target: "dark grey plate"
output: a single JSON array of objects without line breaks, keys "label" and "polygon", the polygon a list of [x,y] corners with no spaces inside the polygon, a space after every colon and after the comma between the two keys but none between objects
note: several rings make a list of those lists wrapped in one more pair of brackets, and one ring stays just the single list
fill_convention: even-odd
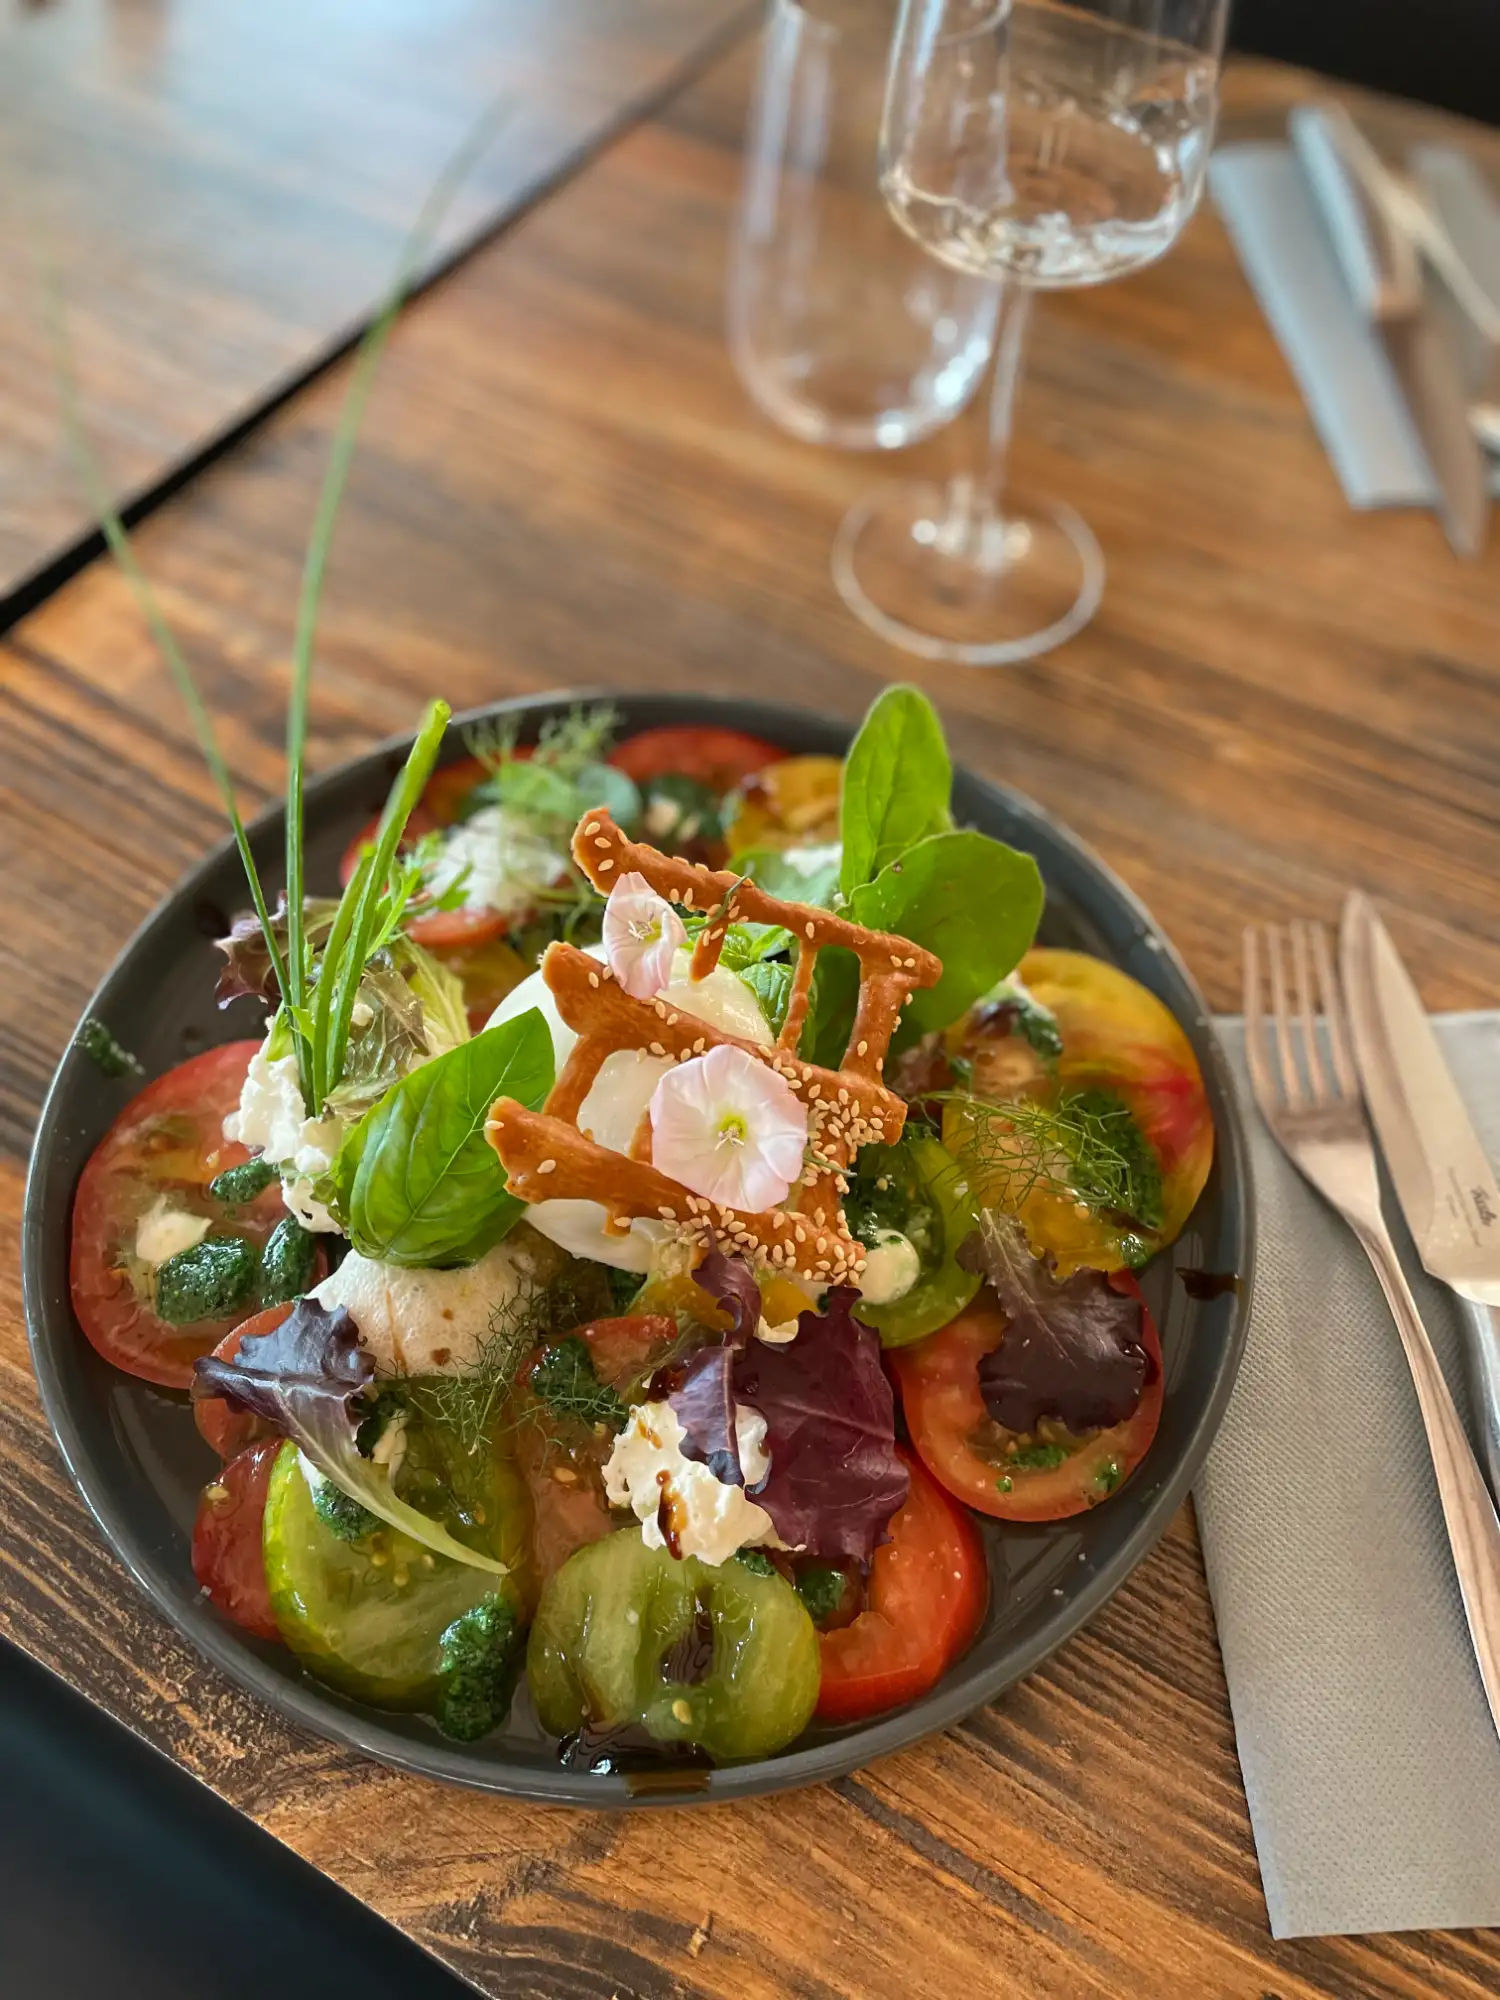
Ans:
[{"label": "dark grey plate", "polygon": [[[24,1298],[35,1366],[46,1410],[69,1468],[109,1541],[159,1608],[201,1651],[240,1684],[312,1732],[357,1746],[390,1765],[481,1788],[560,1802],[599,1805],[733,1798],[830,1778],[957,1720],[1026,1674],[1093,1614],[1158,1540],[1200,1467],[1228,1399],[1243,1342],[1251,1286],[1252,1228],[1243,1132],[1224,1062],[1193,982],[1144,909],[1089,851],[1027,799],[961,771],[954,789],[955,816],[1036,855],[1048,888],[1043,940],[1093,951],[1118,964],[1160,996],[1185,1026],[1203,1069],[1219,1139],[1214,1171],[1184,1235],[1142,1277],[1162,1334],[1166,1393],[1161,1425],[1148,1457],[1117,1496],[1077,1521],[1041,1526],[984,1523],[993,1586],[990,1610],[974,1647],[931,1695],[866,1725],[813,1729],[783,1756],[730,1769],[676,1774],[666,1784],[563,1770],[523,1700],[506,1732],[473,1747],[444,1741],[423,1717],[388,1715],[346,1700],[303,1674],[289,1651],[248,1637],[199,1596],[188,1557],[196,1494],[217,1463],[197,1434],[185,1399],[113,1371],[81,1337],[68,1302],[68,1233],[73,1188],[90,1152],[130,1094],[129,1084],[107,1082],[77,1048],[64,1055],[41,1116],[29,1178],[23,1236]],[[212,1002],[217,956],[210,941],[247,900],[237,858],[227,839],[158,907],[125,949],[89,1005],[155,1075],[210,1044],[260,1033],[258,1007],[242,1000],[221,1015]],[[331,887],[346,840],[378,809],[407,745],[388,744],[308,785],[308,882]],[[799,751],[844,752],[851,732],[839,722],[750,702],[649,694],[617,699],[625,729],[702,719],[747,729]],[[281,812],[272,811],[252,829],[256,859],[268,884],[280,877]],[[1195,1299],[1177,1274],[1196,1271],[1237,1275],[1238,1291]],[[576,696],[500,704],[534,724]],[[468,716],[454,724],[449,744],[459,754]]]}]

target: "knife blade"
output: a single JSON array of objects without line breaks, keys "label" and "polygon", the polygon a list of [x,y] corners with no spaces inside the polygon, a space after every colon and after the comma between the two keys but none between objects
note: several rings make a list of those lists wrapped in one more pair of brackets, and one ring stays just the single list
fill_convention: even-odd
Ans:
[{"label": "knife blade", "polygon": [[1398,185],[1343,107],[1335,103],[1297,107],[1289,121],[1294,148],[1320,209],[1347,282],[1380,341],[1431,468],[1438,493],[1438,513],[1452,548],[1467,559],[1478,556],[1488,525],[1489,485],[1483,450],[1471,427],[1462,358],[1440,313],[1428,297],[1417,247],[1402,224]]},{"label": "knife blade", "polygon": [[1475,1412],[1492,1489],[1500,1499],[1500,1188],[1414,984],[1371,900],[1355,891],[1345,901],[1340,940],[1341,970],[1356,1065],[1387,1168],[1419,1257],[1428,1272],[1455,1291],[1462,1311]]}]

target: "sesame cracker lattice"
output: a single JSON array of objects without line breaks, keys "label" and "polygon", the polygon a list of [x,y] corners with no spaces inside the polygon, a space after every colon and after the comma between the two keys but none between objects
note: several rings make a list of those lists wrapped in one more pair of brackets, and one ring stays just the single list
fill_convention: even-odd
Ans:
[{"label": "sesame cracker lattice", "polygon": [[[905,1122],[906,1104],[882,1082],[882,1063],[907,998],[941,977],[941,960],[902,937],[871,931],[825,910],[776,899],[747,879],[668,856],[627,838],[602,807],[584,817],[575,832],[572,851],[580,868],[601,892],[632,871],[679,908],[708,916],[692,952],[692,977],[701,980],[718,964],[728,926],[735,919],[784,926],[797,942],[797,957],[785,1020],[775,1045],[769,1048],[726,1034],[661,998],[641,1001],[625,991],[601,962],[569,944],[553,943],[541,966],[562,1018],[579,1037],[541,1112],[504,1098],[493,1104],[486,1129],[516,1194],[530,1203],[558,1196],[602,1203],[610,1233],[625,1234],[634,1218],[650,1218],[685,1227],[756,1260],[824,1286],[858,1276],[866,1252],[848,1231],[842,1208],[847,1169],[861,1145],[895,1142]],[[809,1117],[808,1160],[784,1207],[759,1214],[721,1207],[685,1188],[653,1166],[650,1116],[642,1117],[626,1157],[597,1144],[577,1126],[578,1115],[606,1058],[617,1050],[637,1050],[683,1062],[726,1043],[775,1068],[802,1100]],[[818,953],[827,946],[844,946],[860,960],[860,986],[854,1025],[838,1071],[803,1062],[795,1052],[805,1023]]]}]

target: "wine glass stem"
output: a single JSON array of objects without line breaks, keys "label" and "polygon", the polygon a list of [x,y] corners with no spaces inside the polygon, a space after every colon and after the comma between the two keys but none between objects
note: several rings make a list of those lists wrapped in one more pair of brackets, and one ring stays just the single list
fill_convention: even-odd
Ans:
[{"label": "wine glass stem", "polygon": [[978,483],[978,501],[984,512],[999,513],[1005,492],[1017,394],[1022,371],[1023,346],[1030,318],[1031,289],[1003,281],[1000,287],[989,397],[984,470]]}]

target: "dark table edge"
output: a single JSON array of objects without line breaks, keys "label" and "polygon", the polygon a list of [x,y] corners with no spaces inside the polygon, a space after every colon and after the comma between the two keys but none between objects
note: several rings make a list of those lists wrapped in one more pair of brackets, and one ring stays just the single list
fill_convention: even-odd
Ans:
[{"label": "dark table edge", "polygon": [[[524,184],[510,200],[425,263],[409,288],[408,299],[420,297],[481,250],[498,241],[640,125],[650,121],[752,32],[761,19],[761,0],[743,0],[728,19],[701,39],[655,83],[623,104],[547,170]],[[370,324],[378,299],[368,311],[345,325],[314,350],[307,363],[272,379],[265,393],[185,457],[169,464],[159,478],[117,500],[123,522],[132,528],[189,485],[354,349]],[[0,597],[0,639],[105,551],[103,534],[94,527],[59,548]]]}]

